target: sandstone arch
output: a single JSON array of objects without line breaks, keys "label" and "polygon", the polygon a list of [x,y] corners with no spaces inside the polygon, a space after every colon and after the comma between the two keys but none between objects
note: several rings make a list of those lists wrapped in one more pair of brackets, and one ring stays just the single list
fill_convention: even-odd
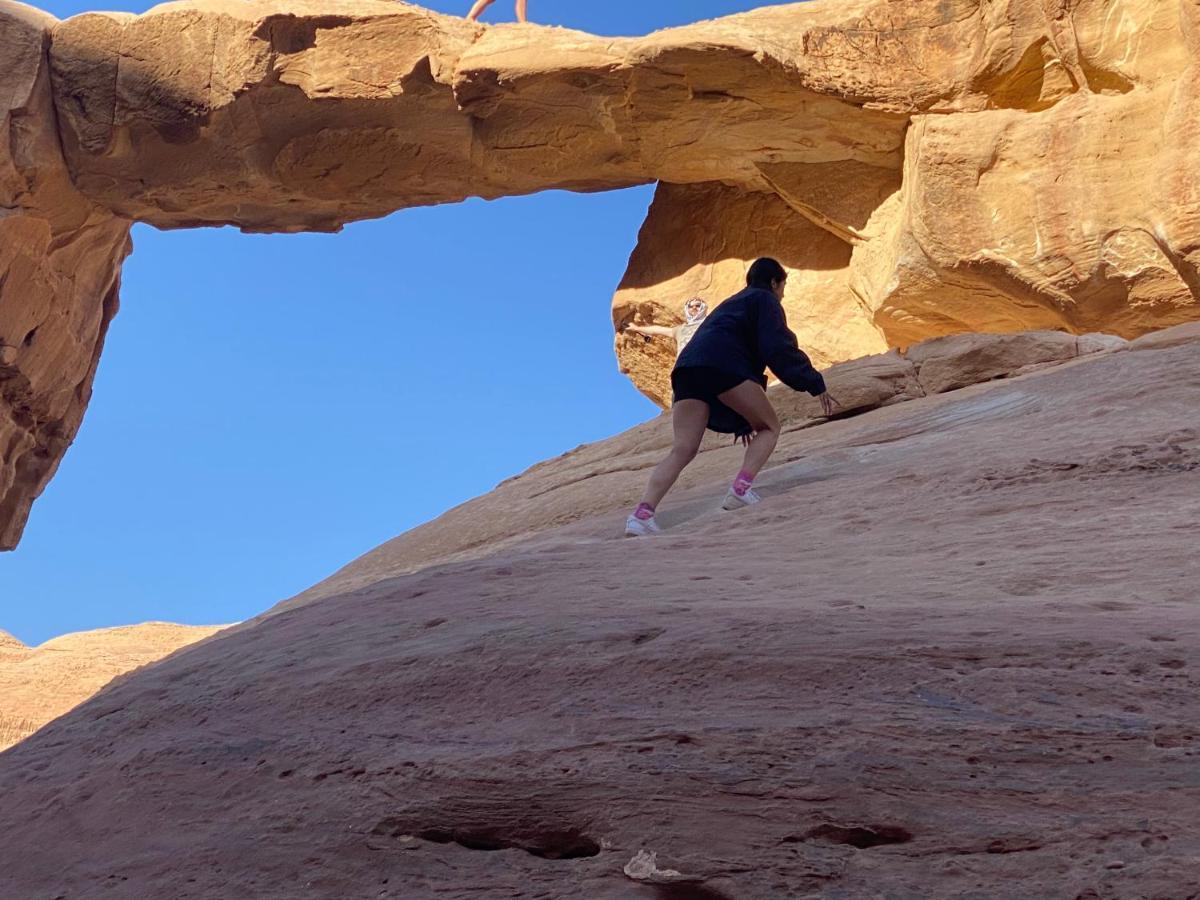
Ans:
[{"label": "sandstone arch", "polygon": [[[794,269],[791,317],[804,343],[826,363],[954,331],[1044,328],[1136,334],[1195,318],[1200,211],[1188,153],[1198,128],[1193,5],[1176,0],[917,0],[902,7],[882,0],[826,0],[775,7],[638,38],[614,39],[539,27],[486,28],[386,0],[205,0],[165,4],[143,15],[89,14],[61,22],[11,0],[0,0],[0,346],[0,547],[14,547],[34,498],[48,481],[81,422],[107,323],[116,311],[120,270],[133,220],[168,228],[229,224],[256,231],[327,230],[410,206],[563,188],[592,191],[658,181],[659,193],[614,304],[614,322],[673,316],[681,295],[703,289],[719,300],[748,256],[775,251]],[[666,360],[640,342],[617,339],[619,363],[645,393],[661,402]]]}]

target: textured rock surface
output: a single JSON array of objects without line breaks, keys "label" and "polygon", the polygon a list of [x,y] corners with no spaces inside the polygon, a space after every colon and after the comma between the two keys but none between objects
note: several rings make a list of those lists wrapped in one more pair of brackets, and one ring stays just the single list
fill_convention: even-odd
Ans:
[{"label": "textured rock surface", "polygon": [[619,333],[626,324],[672,324],[682,321],[682,304],[688,297],[701,296],[713,307],[745,286],[746,261],[769,251],[790,270],[784,304],[791,327],[818,367],[886,350],[888,346],[868,314],[852,295],[847,281],[851,249],[846,242],[813,224],[774,193],[749,192],[717,184],[686,186],[660,184],[626,274],[614,300],[614,316],[618,329],[617,354],[623,371],[658,405],[670,406],[670,374],[675,354],[674,341],[658,339],[647,343],[639,335]]},{"label": "textured rock surface", "polygon": [[[14,544],[29,507],[78,427],[105,323],[113,311],[128,219],[175,227],[230,223],[252,231],[326,230],[408,206],[553,189],[602,190],[658,180],[658,194],[613,305],[614,324],[676,321],[682,300],[698,292],[713,305],[738,287],[746,261],[764,253],[781,256],[791,271],[787,309],[803,344],[826,364],[963,331],[1105,331],[1127,337],[1198,318],[1200,197],[1191,150],[1200,135],[1196,5],[1182,0],[827,0],[778,6],[637,38],[613,39],[535,25],[488,28],[384,0],[209,0],[164,4],[141,16],[96,12],[58,23],[26,7],[0,0],[1,114],[0,191],[0,548]],[[673,347],[617,337],[619,364],[648,396],[663,404]]]},{"label": "textured rock surface", "polygon": [[1014,373],[1025,367],[1063,361],[1077,356],[1078,338],[1058,332],[1026,332],[1010,335],[963,334],[928,341],[909,349],[904,356],[916,365],[921,385],[928,393],[939,393]]},{"label": "textured rock surface", "polygon": [[6,749],[91,697],[116,677],[164,657],[180,648],[216,633],[220,629],[155,623],[106,629],[62,636],[34,648],[28,647],[6,633],[0,631],[0,750]]},{"label": "textured rock surface", "polygon": [[890,342],[903,343],[927,337],[940,322],[943,330],[1007,330],[1036,327],[1106,331],[1132,336],[1196,317],[1197,271],[1187,256],[1191,230],[1172,217],[1190,221],[1197,211],[1181,182],[1194,177],[1175,170],[1191,152],[1178,142],[1182,132],[1162,126],[1193,102],[1189,94],[1175,93],[1185,82],[1174,80],[1122,92],[1080,93],[1034,115],[1018,110],[993,110],[962,116],[916,118],[909,134],[903,188],[898,201],[879,213],[880,245],[864,249],[864,266],[854,266],[855,285]]},{"label": "textured rock surface", "polygon": [[[663,511],[666,535],[636,543],[616,538],[625,503],[640,486],[666,432],[654,425],[546,463],[470,505],[470,521],[505,524],[494,536],[464,534],[464,515],[454,513],[397,541],[389,564],[374,553],[328,585],[324,600],[293,605],[133,675],[0,757],[0,897],[151,897],[637,898],[932,897],[1186,897],[1200,891],[1196,723],[1199,567],[1190,538],[1200,509],[1200,433],[1192,422],[1200,376],[1200,339],[1160,349],[1101,354],[1022,377],[899,403],[854,419],[789,431],[762,482],[763,505],[731,515],[715,509],[739,458],[735,448],[710,449]],[[880,372],[917,368],[892,356],[871,363]],[[399,557],[442,564],[397,575]],[[537,516],[562,525],[524,536]]]},{"label": "textured rock surface", "polygon": [[47,50],[53,18],[30,8],[0,0],[0,550],[15,546],[33,502],[53,474],[82,419],[107,326],[117,307],[120,264],[128,251],[129,224],[87,200],[72,187],[60,151],[51,92]]},{"label": "textured rock surface", "polygon": [[77,184],[127,216],[166,226],[223,223],[263,229],[336,227],[349,219],[381,215],[404,206],[557,188],[605,189],[658,179],[676,183],[727,181],[767,188],[756,167],[785,161],[851,159],[899,170],[906,118],[865,102],[893,97],[900,73],[879,72],[866,97],[846,98],[839,61],[805,50],[806,34],[857,25],[855,13],[871,3],[798,5],[622,40],[540,27],[485,28],[400,2],[206,1],[167,4],[142,17],[85,14],[56,26],[52,50],[67,152]]},{"label": "textured rock surface", "polygon": [[1170,329],[1145,335],[1130,344],[1130,348],[1134,350],[1161,349],[1185,344],[1200,339],[1200,322],[1183,324]]},{"label": "textured rock surface", "polygon": [[[83,190],[125,215],[169,226],[227,222],[254,229],[326,228],[416,204],[562,188],[598,190],[658,179],[665,183],[615,307],[618,320],[637,304],[659,303],[675,314],[682,293],[707,287],[719,301],[738,264],[773,248],[809,277],[795,284],[814,321],[837,320],[808,334],[818,354],[835,361],[953,331],[1050,327],[1135,334],[1194,316],[1196,193],[1188,152],[1194,130],[1194,59],[1187,48],[1198,14],[1188,3],[945,0],[818,2],[774,7],[631,40],[536,27],[484,28],[400,3],[230,2],[169,3],[142,17],[100,14],[77,17],[55,28],[53,54],[67,156]],[[842,243],[841,249],[803,248],[771,204],[776,198]],[[756,212],[765,215],[761,230],[745,227]]]},{"label": "textured rock surface", "polygon": [[[563,526],[581,517],[634,505],[645,485],[628,474],[655,465],[671,444],[670,415],[664,415],[611,439],[582,447],[507,481],[485,497],[454,508],[433,523],[417,528],[369,553],[324,582],[281,605],[284,609],[438,562],[464,559],[527,538],[544,529]],[[1056,332],[1009,335],[966,335],[934,340],[911,348],[906,354],[894,351],[835,365],[825,372],[829,391],[838,399],[845,417],[964,386],[1010,376],[1048,363],[1065,362],[1080,356],[1076,339]],[[776,385],[769,390],[786,434],[826,422],[816,398]],[[683,485],[695,485],[716,477],[725,455],[705,453],[683,473]],[[702,449],[712,451],[730,447],[729,437],[708,433]],[[1088,341],[1088,354],[1103,352],[1094,348],[1101,341]]]}]

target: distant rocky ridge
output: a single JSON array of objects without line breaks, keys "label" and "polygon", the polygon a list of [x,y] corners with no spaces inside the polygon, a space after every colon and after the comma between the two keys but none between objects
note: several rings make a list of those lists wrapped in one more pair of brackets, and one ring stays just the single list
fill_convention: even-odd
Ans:
[{"label": "distant rocky ridge", "polygon": [[9,650],[22,650],[27,649],[25,645],[6,631],[0,630],[0,653]]},{"label": "distant rocky ridge", "polygon": [[[229,224],[255,231],[326,230],[405,207],[558,188],[592,191],[657,181],[656,197],[613,303],[613,323],[670,323],[693,293],[715,303],[739,287],[748,258],[774,253],[789,267],[789,322],[821,366],[960,332],[1104,331],[1130,338],[1200,316],[1200,188],[1192,158],[1200,123],[1195,52],[1200,8],[1187,0],[912,0],[823,0],[778,6],[636,38],[613,39],[542,26],[483,27],[407,4],[376,0],[204,0],[163,4],[143,15],[92,13],[61,21],[11,0],[0,0],[0,532],[0,547],[14,547],[32,505],[80,427],[107,326],[118,306],[120,272],[133,220],[169,228]],[[615,340],[618,364],[647,396],[665,405],[672,348],[623,334]]]},{"label": "distant rocky ridge", "polygon": [[0,752],[26,738],[48,722],[62,715],[91,697],[117,677],[159,660],[181,648],[218,632],[221,628],[174,625],[165,623],[146,623],[141,625],[102,629],[65,635],[31,649],[6,632],[0,631]]}]

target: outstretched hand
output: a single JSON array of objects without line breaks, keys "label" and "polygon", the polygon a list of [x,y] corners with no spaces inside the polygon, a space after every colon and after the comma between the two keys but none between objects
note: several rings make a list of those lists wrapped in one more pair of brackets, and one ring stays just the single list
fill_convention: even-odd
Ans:
[{"label": "outstretched hand", "polygon": [[831,417],[838,411],[842,409],[841,404],[826,391],[818,396],[823,412],[826,417]]}]

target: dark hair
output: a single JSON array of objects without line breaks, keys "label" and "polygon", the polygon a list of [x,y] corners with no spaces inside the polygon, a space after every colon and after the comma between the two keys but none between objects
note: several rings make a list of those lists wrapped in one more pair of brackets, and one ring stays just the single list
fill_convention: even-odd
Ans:
[{"label": "dark hair", "polygon": [[786,272],[780,263],[772,258],[760,258],[751,265],[746,277],[747,286],[755,288],[771,289],[773,282],[786,280]]}]

